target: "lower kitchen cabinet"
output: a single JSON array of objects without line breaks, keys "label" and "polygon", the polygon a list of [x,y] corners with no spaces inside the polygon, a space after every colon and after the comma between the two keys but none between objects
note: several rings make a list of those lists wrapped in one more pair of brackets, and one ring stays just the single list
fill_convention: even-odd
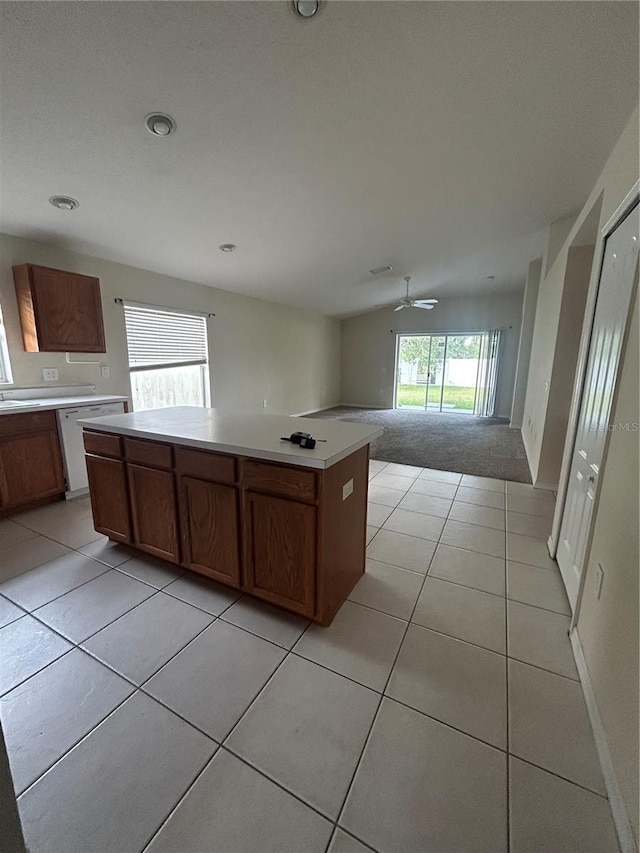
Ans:
[{"label": "lower kitchen cabinet", "polygon": [[249,491],[246,495],[245,534],[245,584],[247,591],[262,598],[308,617],[313,617],[315,609],[316,506]]},{"label": "lower kitchen cabinet", "polygon": [[180,563],[175,476],[171,471],[158,470],[144,466],[127,463],[127,472],[133,536],[132,541],[135,546],[153,555],[174,563]]},{"label": "lower kitchen cabinet", "polygon": [[127,543],[131,543],[131,528],[125,463],[119,460],[87,455],[86,460],[90,492],[92,496],[92,507],[94,526],[97,531],[116,541]]},{"label": "lower kitchen cabinet", "polygon": [[195,449],[153,439],[124,437],[86,429],[84,435],[95,528],[116,541],[128,542],[139,549],[327,626],[364,572],[368,460],[368,447],[359,448],[324,471],[226,453]]},{"label": "lower kitchen cabinet", "polygon": [[183,548],[183,561],[190,568],[218,580],[240,586],[240,576],[238,506],[237,489],[232,486],[209,482],[188,476],[181,476],[179,482],[179,494]]},{"label": "lower kitchen cabinet", "polygon": [[0,424],[0,514],[7,514],[11,511],[65,493],[65,485],[62,460],[54,412],[3,415]]}]

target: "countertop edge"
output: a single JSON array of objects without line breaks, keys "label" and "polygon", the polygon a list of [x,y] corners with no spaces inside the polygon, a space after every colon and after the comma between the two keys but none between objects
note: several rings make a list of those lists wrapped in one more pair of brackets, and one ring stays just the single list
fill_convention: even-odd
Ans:
[{"label": "countertop edge", "polygon": [[4,408],[0,408],[0,417],[11,414],[31,413],[41,411],[48,411],[66,408],[73,408],[110,403],[123,402],[127,402],[129,398],[121,395],[96,395],[95,398],[87,398],[86,402],[78,402],[78,398],[73,398],[74,402],[65,402],[64,398],[60,398],[58,402],[53,403],[37,404]]},{"label": "countertop edge", "polygon": [[303,467],[325,470],[331,467],[358,450],[367,445],[383,434],[384,428],[380,427],[374,434],[358,441],[326,460],[289,454],[285,452],[281,453],[236,445],[226,444],[199,439],[186,438],[167,433],[158,433],[134,428],[107,426],[93,423],[89,420],[78,420],[78,425],[95,432],[101,432],[154,441],[159,441],[214,452],[224,453]]}]

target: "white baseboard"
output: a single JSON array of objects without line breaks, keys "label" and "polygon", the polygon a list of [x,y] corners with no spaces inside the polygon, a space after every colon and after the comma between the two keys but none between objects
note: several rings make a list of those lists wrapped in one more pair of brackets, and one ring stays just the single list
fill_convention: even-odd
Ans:
[{"label": "white baseboard", "polygon": [[614,823],[620,846],[621,853],[638,853],[638,849],[617,778],[605,731],[598,708],[596,698],[578,633],[575,628],[570,635],[573,651],[594,736]]},{"label": "white baseboard", "polygon": [[518,424],[511,422],[509,424],[509,428],[512,429],[514,429],[521,430],[522,426],[522,424]]},{"label": "white baseboard", "polygon": [[343,404],[337,403],[331,403],[320,407],[308,410],[291,414],[290,417],[302,417],[306,415],[312,414],[339,406]]},{"label": "white baseboard", "polygon": [[533,484],[535,489],[547,490],[555,493],[558,489],[558,483],[549,483],[537,482]]},{"label": "white baseboard", "polygon": [[344,402],[337,404],[338,405],[344,407],[366,409],[377,409],[381,410],[392,409],[392,406],[385,406],[370,404],[363,404]]}]

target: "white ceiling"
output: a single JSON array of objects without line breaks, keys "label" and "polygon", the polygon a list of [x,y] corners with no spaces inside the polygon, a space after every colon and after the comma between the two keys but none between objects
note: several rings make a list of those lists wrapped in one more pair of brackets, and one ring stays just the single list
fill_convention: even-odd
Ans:
[{"label": "white ceiling", "polygon": [[[339,315],[365,311],[402,294],[402,275],[412,275],[412,294],[438,296],[520,288],[530,259],[542,252],[544,226],[582,205],[638,99],[638,6],[630,2],[332,2],[312,21],[297,19],[286,2],[43,2],[2,2],[2,135],[1,139],[2,231],[54,242],[75,250],[213,286]],[[154,139],[143,126],[145,114],[157,110],[169,112],[178,122],[175,136]],[[76,213],[59,212],[46,202],[52,194],[69,194],[81,202]],[[373,280],[367,270],[388,263],[395,268],[390,276]],[[223,254],[217,247],[226,241],[238,244],[234,254]]]}]

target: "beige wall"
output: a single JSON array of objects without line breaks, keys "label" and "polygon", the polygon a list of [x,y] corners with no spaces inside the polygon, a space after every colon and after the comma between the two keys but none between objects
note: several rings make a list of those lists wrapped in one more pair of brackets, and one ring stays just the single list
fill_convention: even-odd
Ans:
[{"label": "beige wall", "polygon": [[[627,342],[617,401],[611,419],[611,425],[630,425],[630,432],[620,428],[612,431],[601,483],[601,491],[577,628],[617,776],[637,843],[639,838],[638,815],[639,789],[638,783],[639,669],[639,534],[639,433],[632,428],[640,422],[639,401],[639,340],[638,299],[636,294],[632,325]],[[596,594],[595,572],[599,563],[605,574],[599,600]]]},{"label": "beige wall", "polygon": [[571,333],[566,341],[558,332],[571,327],[571,315],[567,317],[568,325],[561,326],[562,311],[565,283],[575,287],[575,279],[567,278],[569,250],[595,207],[600,205],[597,231],[605,225],[638,178],[638,110],[636,109],[607,162],[593,190],[570,230],[563,246],[540,283],[532,345],[522,432],[523,439],[534,483],[551,487],[557,485],[560,469],[559,462],[565,438],[569,402],[565,395],[559,393],[551,396],[553,376],[560,377],[562,388],[569,387],[566,381],[567,363],[573,359],[573,372],[577,353]]},{"label": "beige wall", "polygon": [[522,307],[522,313],[517,362],[510,422],[511,428],[521,428],[523,423],[525,402],[535,318],[539,287],[542,269],[542,259],[537,259],[529,264]]},{"label": "beige wall", "polygon": [[[556,349],[547,397],[547,416],[537,471],[537,482],[554,486],[558,484],[567,429],[588,291],[595,246],[577,246],[569,249],[567,253],[564,281],[556,339]],[[560,435],[563,441],[557,440]]]},{"label": "beige wall", "polygon": [[392,307],[356,316],[343,321],[342,353],[342,398],[343,403],[367,406],[391,407],[393,403],[396,345],[396,333],[427,332],[435,333],[484,331],[504,327],[501,367],[498,390],[497,411],[502,418],[510,416],[518,348],[518,341],[521,322],[522,291],[510,293],[471,297],[442,298],[432,311],[409,309],[395,313]]},{"label": "beige wall", "polygon": [[[113,302],[116,297],[164,306],[216,313],[209,323],[212,405],[243,410],[262,410],[262,399],[269,401],[267,411],[289,414],[321,408],[339,402],[340,350],[340,322],[317,314],[251,298],[72,252],[42,243],[0,234],[0,300],[6,325],[15,387],[40,387],[44,385],[41,373],[43,367],[58,367],[59,383],[46,383],[46,387],[83,384],[94,384],[101,393],[130,394],[123,309]],[[25,353],[22,344],[11,267],[26,261],[100,277],[108,354],[101,356],[89,355],[88,359],[100,358],[110,367],[111,377],[103,381],[98,364],[68,365],[63,354],[43,353]]]}]

